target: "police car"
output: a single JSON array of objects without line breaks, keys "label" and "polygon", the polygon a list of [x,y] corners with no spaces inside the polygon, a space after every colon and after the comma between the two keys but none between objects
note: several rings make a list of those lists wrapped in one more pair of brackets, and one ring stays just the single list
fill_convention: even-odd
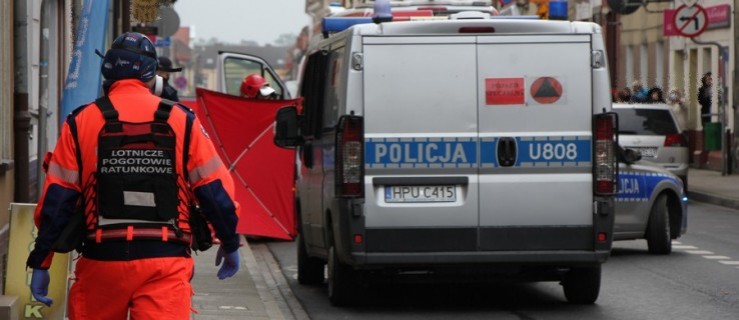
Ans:
[{"label": "police car", "polygon": [[618,191],[615,207],[616,211],[614,231],[614,240],[623,240],[646,239],[649,252],[653,254],[670,254],[672,249],[671,240],[679,237],[687,231],[687,199],[681,179],[658,164],[641,159],[639,152],[632,149],[620,149],[619,156]]}]

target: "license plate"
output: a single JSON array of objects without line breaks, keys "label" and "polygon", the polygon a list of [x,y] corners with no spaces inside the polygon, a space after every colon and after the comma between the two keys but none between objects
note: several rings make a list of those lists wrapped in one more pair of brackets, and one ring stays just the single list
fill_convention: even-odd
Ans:
[{"label": "license plate", "polygon": [[639,151],[642,156],[643,157],[656,158],[657,156],[657,148],[655,147],[632,147],[630,148],[636,151]]},{"label": "license plate", "polygon": [[385,186],[385,202],[390,203],[417,202],[455,202],[457,198],[456,195],[456,188],[454,185],[432,186],[417,186]]}]

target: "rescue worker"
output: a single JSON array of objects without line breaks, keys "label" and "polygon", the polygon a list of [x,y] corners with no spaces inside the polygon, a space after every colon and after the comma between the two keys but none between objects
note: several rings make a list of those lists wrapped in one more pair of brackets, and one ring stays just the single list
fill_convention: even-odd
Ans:
[{"label": "rescue worker", "polygon": [[157,57],[154,46],[147,37],[139,33],[125,33],[114,40],[110,49],[106,52],[101,68],[102,74],[111,84],[107,95],[72,112],[64,123],[55,149],[49,159],[45,187],[34,216],[39,231],[34,248],[28,257],[27,266],[32,268],[31,293],[36,300],[49,306],[53,301],[48,296],[49,270],[53,256],[52,248],[75,213],[78,203],[83,204],[85,221],[84,238],[75,269],[76,279],[68,294],[69,319],[190,319],[192,289],[190,283],[194,267],[190,249],[191,234],[188,206],[194,199],[213,226],[222,243],[217,253],[218,279],[232,277],[239,269],[239,237],[236,231],[238,205],[234,200],[233,180],[224,166],[207,134],[193,113],[181,105],[168,103],[151,93],[157,65]]},{"label": "rescue worker", "polygon": [[259,99],[276,99],[276,95],[275,91],[263,77],[257,74],[252,74],[245,77],[241,85],[241,96],[246,98]]},{"label": "rescue worker", "polygon": [[182,68],[172,68],[172,61],[167,57],[162,56],[158,58],[157,73],[163,80],[160,96],[165,99],[178,102],[179,101],[178,94],[177,90],[169,84],[170,74],[174,72],[178,72],[182,71]]}]

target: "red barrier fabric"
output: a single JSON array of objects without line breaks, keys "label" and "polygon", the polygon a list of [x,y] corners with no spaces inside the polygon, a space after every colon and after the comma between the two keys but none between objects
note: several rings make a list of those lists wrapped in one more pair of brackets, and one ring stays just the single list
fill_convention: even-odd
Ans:
[{"label": "red barrier fabric", "polygon": [[293,200],[295,151],[279,148],[273,144],[275,114],[281,107],[298,104],[300,100],[258,100],[242,98],[197,87],[197,107],[195,111],[204,128],[214,143],[225,165],[229,168],[236,186],[236,199],[241,207],[241,214],[236,232],[246,235],[291,240],[297,234]]}]

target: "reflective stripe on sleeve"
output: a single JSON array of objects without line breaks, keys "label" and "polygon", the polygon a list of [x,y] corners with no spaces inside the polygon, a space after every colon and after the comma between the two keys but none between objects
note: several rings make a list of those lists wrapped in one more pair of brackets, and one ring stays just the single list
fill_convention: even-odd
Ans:
[{"label": "reflective stripe on sleeve", "polygon": [[211,175],[219,169],[223,164],[220,158],[216,155],[206,162],[190,171],[189,170],[189,175],[190,183],[194,185],[201,180]]},{"label": "reflective stripe on sleeve", "polygon": [[57,162],[50,162],[47,174],[54,176],[60,179],[65,182],[76,185],[79,184],[79,178],[78,171],[74,170],[67,169],[61,166]]}]

